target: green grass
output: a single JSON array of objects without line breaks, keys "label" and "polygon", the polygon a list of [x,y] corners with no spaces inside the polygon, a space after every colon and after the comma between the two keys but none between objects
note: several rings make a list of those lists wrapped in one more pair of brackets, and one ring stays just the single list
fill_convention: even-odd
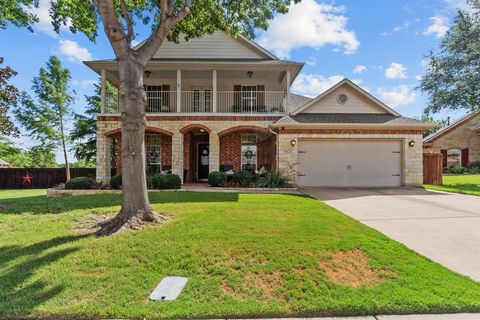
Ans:
[{"label": "green grass", "polygon": [[443,185],[438,186],[434,185],[425,185],[425,187],[429,189],[450,192],[474,195],[480,196],[480,174],[475,175],[443,175]]},{"label": "green grass", "polygon": [[[457,274],[417,254],[398,243],[314,199],[296,195],[175,192],[153,193],[149,196],[155,209],[171,216],[172,220],[166,224],[146,227],[142,230],[104,238],[79,233],[78,228],[90,219],[117,211],[120,198],[116,195],[86,196],[51,199],[26,192],[0,191],[0,202],[7,202],[12,205],[0,212],[0,317],[64,318],[71,317],[98,318],[204,318],[345,315],[408,313],[480,312],[480,284]],[[366,266],[382,279],[382,283],[356,288],[333,281],[325,274],[324,267],[334,253],[356,249],[363,251],[369,259]],[[168,275],[188,276],[190,280],[178,300],[171,302],[152,302],[147,298],[161,278]]]}]

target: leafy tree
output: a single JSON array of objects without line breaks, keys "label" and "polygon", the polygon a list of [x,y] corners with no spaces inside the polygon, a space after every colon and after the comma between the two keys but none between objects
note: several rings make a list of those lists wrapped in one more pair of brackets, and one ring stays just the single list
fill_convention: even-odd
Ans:
[{"label": "leafy tree", "polygon": [[[119,71],[118,75],[121,104],[123,108],[122,119],[122,159],[123,191],[122,208],[118,215],[109,222],[104,223],[98,235],[106,235],[130,228],[137,228],[145,222],[162,222],[166,218],[154,212],[149,202],[146,185],[144,135],[146,123],[145,108],[145,92],[143,88],[143,75],[146,64],[160,48],[165,40],[177,41],[182,37],[189,39],[212,33],[218,29],[224,30],[233,35],[242,34],[253,38],[255,28],[267,29],[269,20],[277,13],[286,13],[290,4],[299,0],[164,0],[51,0],[51,14],[54,30],[58,32],[62,25],[69,26],[72,32],[82,32],[93,42],[97,37],[98,29],[101,24],[117,58]],[[132,48],[132,41],[136,35],[134,29],[137,23],[151,24],[152,32],[141,46]]]},{"label": "leafy tree", "polygon": [[95,158],[91,158],[89,161],[81,160],[79,160],[70,164],[70,168],[94,168],[96,167],[96,163]]},{"label": "leafy tree", "polygon": [[13,77],[18,73],[8,66],[4,67],[1,66],[3,64],[4,58],[0,57],[0,135],[11,136],[19,136],[19,130],[15,126],[11,120],[8,114],[10,107],[18,105],[17,104],[19,93],[18,89],[14,85],[9,84],[9,80]]},{"label": "leafy tree", "polygon": [[417,119],[420,120],[420,121],[430,123],[437,125],[437,127],[429,129],[424,131],[423,136],[424,137],[426,137],[434,133],[440,129],[448,125],[448,119],[435,119],[429,114],[425,112],[424,112],[420,118]]},{"label": "leafy tree", "polygon": [[8,22],[13,24],[18,27],[26,27],[28,30],[33,31],[31,26],[33,22],[38,22],[38,18],[34,14],[29,12],[25,10],[25,8],[38,7],[39,3],[39,0],[0,0],[0,29],[5,29]]},{"label": "leafy tree", "polygon": [[12,142],[7,139],[7,138],[0,136],[0,158],[6,160],[6,157],[14,156],[19,154],[21,151],[20,149],[15,147]]},{"label": "leafy tree", "polygon": [[69,86],[69,82],[71,78],[69,70],[63,68],[59,59],[53,56],[46,63],[46,69],[41,68],[39,72],[39,76],[34,78],[32,89],[36,96],[36,102],[25,92],[22,93],[21,102],[21,106],[15,109],[15,114],[17,119],[28,132],[31,137],[41,141],[44,146],[51,146],[55,148],[60,148],[63,152],[66,169],[66,176],[68,181],[70,179],[69,164],[67,154],[67,145],[68,137],[65,127],[65,123],[67,119],[72,112],[70,107],[74,99],[73,94],[70,90]]},{"label": "leafy tree", "polygon": [[444,109],[456,110],[461,109],[465,109],[469,111],[474,111],[480,109],[480,0],[468,0],[474,10],[468,11],[459,10],[454,20],[454,24],[440,44],[440,48],[435,52],[430,52],[428,56],[428,65],[427,72],[420,83],[419,88],[429,95],[429,104],[426,109],[426,113],[436,113]]},{"label": "leafy tree", "polygon": [[[75,118],[74,127],[70,134],[70,139],[75,142],[73,149],[75,157],[85,163],[95,163],[96,153],[96,115],[101,112],[101,84],[95,84],[95,95],[85,97],[87,101],[87,106],[84,114],[75,114]],[[118,104],[117,93],[117,89],[107,82],[106,91],[107,102],[106,109],[107,112],[111,112],[115,110]]]},{"label": "leafy tree", "polygon": [[10,163],[14,167],[27,168],[53,168],[58,167],[55,159],[55,155],[53,152],[53,146],[35,146],[25,151],[18,149],[14,152],[7,155],[2,158]]}]

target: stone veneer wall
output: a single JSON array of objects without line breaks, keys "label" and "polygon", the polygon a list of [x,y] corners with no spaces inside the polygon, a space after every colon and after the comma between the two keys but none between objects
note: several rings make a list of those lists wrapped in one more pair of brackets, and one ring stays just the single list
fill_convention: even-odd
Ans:
[{"label": "stone veneer wall", "polygon": [[447,150],[452,149],[462,149],[469,148],[469,162],[480,161],[480,135],[477,133],[471,130],[471,128],[479,124],[480,124],[480,113],[476,116],[475,116],[456,127],[449,130],[444,133],[435,140],[432,145],[426,147],[427,149],[431,147]]},{"label": "stone veneer wall", "polygon": [[[285,130],[279,130],[279,169],[287,171],[293,170],[295,172],[298,164],[298,139],[307,138],[334,139],[353,139],[357,138],[378,139],[401,139],[403,142],[404,157],[403,170],[404,184],[407,186],[418,186],[423,184],[422,131],[416,130],[340,130],[336,129],[320,130],[313,129],[311,130],[304,130],[287,129]],[[408,144],[411,140],[415,141],[415,146],[411,148]],[[297,143],[294,147],[290,143],[294,139]]]},{"label": "stone veneer wall", "polygon": [[[184,135],[179,131],[184,127],[194,124],[200,124],[210,129],[209,137],[210,149],[210,157],[209,161],[210,171],[215,171],[219,170],[220,160],[220,140],[218,134],[224,130],[234,127],[241,126],[253,126],[263,128],[268,128],[273,122],[277,121],[280,117],[274,116],[170,116],[163,116],[147,116],[147,126],[162,129],[172,133],[171,141],[172,145],[172,172],[180,175],[183,180],[184,160]],[[105,133],[120,128],[120,115],[110,115],[108,116],[97,116],[97,180],[108,182],[110,178],[110,167],[106,159],[110,158],[109,146],[111,142],[111,138],[105,136]]]}]

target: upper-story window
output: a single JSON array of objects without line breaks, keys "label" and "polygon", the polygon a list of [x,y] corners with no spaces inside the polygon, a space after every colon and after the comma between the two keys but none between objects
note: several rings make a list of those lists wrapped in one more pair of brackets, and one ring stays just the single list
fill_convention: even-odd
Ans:
[{"label": "upper-story window", "polygon": [[153,86],[147,85],[149,86],[145,86],[146,94],[147,97],[146,112],[171,112],[170,99],[170,85],[163,85]]}]

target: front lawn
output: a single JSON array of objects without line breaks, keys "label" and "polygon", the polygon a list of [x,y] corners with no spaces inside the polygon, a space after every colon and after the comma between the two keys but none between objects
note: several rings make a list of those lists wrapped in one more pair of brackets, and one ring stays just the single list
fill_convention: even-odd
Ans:
[{"label": "front lawn", "polygon": [[425,187],[429,189],[450,192],[474,195],[480,196],[480,174],[475,175],[443,175],[443,185],[439,186],[433,185],[425,185]]},{"label": "front lawn", "polygon": [[[0,191],[0,202],[9,204],[0,213],[0,317],[101,318],[199,318],[352,315],[396,313],[480,312],[480,284],[436,264],[319,201],[303,196],[291,195],[175,192],[153,193],[149,196],[155,209],[172,217],[171,221],[164,225],[150,226],[142,230],[105,238],[91,236],[91,224],[119,210],[119,195],[104,195],[49,199],[42,196],[21,196]],[[170,302],[152,302],[147,298],[161,278],[168,275],[188,276],[190,280],[178,300]]]}]

